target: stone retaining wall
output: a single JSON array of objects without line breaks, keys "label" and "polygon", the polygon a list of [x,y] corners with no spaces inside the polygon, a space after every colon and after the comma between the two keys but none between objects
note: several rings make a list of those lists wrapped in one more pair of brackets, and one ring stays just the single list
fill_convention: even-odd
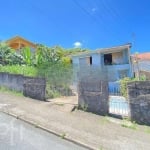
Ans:
[{"label": "stone retaining wall", "polygon": [[146,78],[146,80],[150,80],[150,71],[140,71],[140,76],[145,76]]},{"label": "stone retaining wall", "polygon": [[137,82],[138,81],[134,82],[128,83],[128,96],[129,100],[130,116],[131,120],[136,121],[138,123],[143,124],[150,125],[150,81],[139,81]]},{"label": "stone retaining wall", "polygon": [[95,79],[96,80],[90,79],[84,79],[86,80],[81,80],[78,85],[78,102],[79,108],[81,108],[87,111],[102,115],[107,115],[108,113],[109,104],[108,103],[108,82],[102,81]]},{"label": "stone retaining wall", "polygon": [[38,78],[28,77],[24,77],[23,92],[24,96],[30,97],[35,99],[44,100],[45,100],[45,96],[46,84],[46,80],[43,78]]}]

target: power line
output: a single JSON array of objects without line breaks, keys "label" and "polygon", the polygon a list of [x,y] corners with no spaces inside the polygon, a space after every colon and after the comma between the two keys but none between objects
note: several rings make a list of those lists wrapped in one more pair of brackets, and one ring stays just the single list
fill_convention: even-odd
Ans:
[{"label": "power line", "polygon": [[[100,16],[97,17],[99,18],[96,18],[92,15],[91,14],[88,10],[81,5],[77,0],[72,0],[85,14],[90,17],[93,21],[99,25],[100,22],[102,26],[104,23],[104,19],[102,15]],[[107,33],[113,32],[107,28],[106,25],[102,27],[106,30],[105,31],[109,32]],[[115,40],[119,42],[120,44],[121,41],[120,40],[115,38]],[[88,0],[87,2],[89,2]],[[103,20],[103,21],[102,22],[102,20]]]},{"label": "power line", "polygon": [[85,8],[81,5],[80,4],[77,0],[71,0],[84,12],[87,16],[91,16],[90,17],[93,21],[97,22],[97,21]]}]

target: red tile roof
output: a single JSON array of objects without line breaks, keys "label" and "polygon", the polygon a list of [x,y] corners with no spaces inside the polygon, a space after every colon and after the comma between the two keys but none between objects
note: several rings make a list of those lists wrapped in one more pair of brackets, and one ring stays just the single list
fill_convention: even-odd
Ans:
[{"label": "red tile roof", "polygon": [[141,60],[150,60],[150,51],[149,53],[145,53],[137,54],[137,58]]}]

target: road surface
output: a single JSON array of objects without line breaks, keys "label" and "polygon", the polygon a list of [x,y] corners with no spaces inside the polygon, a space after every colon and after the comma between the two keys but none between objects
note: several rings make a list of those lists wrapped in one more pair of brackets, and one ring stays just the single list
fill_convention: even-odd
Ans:
[{"label": "road surface", "polygon": [[2,113],[0,113],[0,150],[86,150],[86,149],[74,144],[52,134],[46,132],[42,130],[17,119]]}]

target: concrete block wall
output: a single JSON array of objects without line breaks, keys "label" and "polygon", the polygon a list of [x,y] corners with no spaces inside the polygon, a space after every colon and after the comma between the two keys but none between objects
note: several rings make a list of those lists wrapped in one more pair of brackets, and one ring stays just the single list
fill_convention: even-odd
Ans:
[{"label": "concrete block wall", "polygon": [[23,87],[24,79],[23,75],[19,75],[15,74],[3,73],[4,72],[0,73],[0,86],[3,86],[9,88],[9,89],[21,92],[23,91]]}]

